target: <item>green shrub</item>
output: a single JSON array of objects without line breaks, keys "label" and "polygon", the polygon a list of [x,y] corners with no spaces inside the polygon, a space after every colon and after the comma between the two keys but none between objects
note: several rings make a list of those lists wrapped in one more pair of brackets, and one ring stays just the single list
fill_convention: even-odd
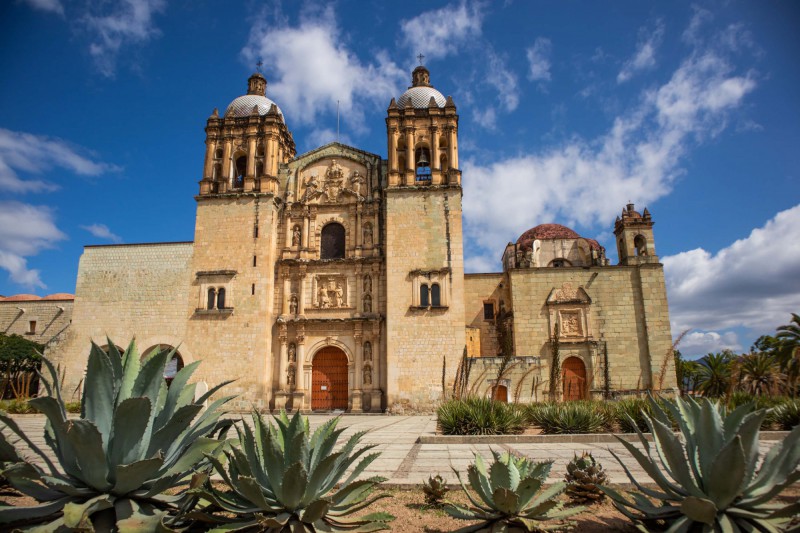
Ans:
[{"label": "green shrub", "polygon": [[773,429],[776,425],[780,427],[780,423],[776,420],[773,408],[791,401],[789,397],[783,396],[753,395],[746,392],[738,391],[729,395],[726,399],[726,404],[728,408],[732,410],[746,404],[752,404],[757,409],[770,409],[762,422],[761,429],[766,430]]},{"label": "green shrub", "polygon": [[779,405],[773,408],[772,412],[770,413],[772,421],[777,425],[779,429],[790,431],[799,425],[800,425],[800,400],[790,400]]},{"label": "green shrub", "polygon": [[67,412],[72,414],[76,414],[81,412],[81,406],[80,402],[65,402],[65,407]]},{"label": "green shrub", "polygon": [[471,397],[463,400],[451,400],[444,403],[437,410],[437,421],[439,429],[444,435],[488,435],[519,434],[523,432],[528,425],[525,410],[517,406],[484,398]]},{"label": "green shrub", "polygon": [[614,420],[618,425],[621,432],[626,433],[634,433],[637,431],[647,432],[649,431],[646,419],[646,415],[651,415],[651,409],[650,404],[646,398],[626,398],[614,402],[610,404],[611,410],[613,414]]},{"label": "green shrub", "polygon": [[[800,511],[798,503],[783,506],[775,502],[775,496],[800,479],[800,426],[796,427],[783,441],[775,444],[761,462],[759,458],[759,427],[766,414],[765,410],[753,411],[750,403],[729,412],[722,406],[704,398],[698,402],[690,398],[659,404],[650,398],[652,416],[645,417],[653,435],[654,446],[639,432],[640,447],[618,438],[659,489],[647,488],[632,475],[625,461],[611,451],[640,493],[632,493],[633,502],[611,488],[603,487],[619,511],[647,530],[666,527],[671,531],[778,531]],[[680,435],[674,434],[667,410],[678,423]]]},{"label": "green shrub", "polygon": [[[48,360],[42,360],[51,379],[41,378],[48,395],[30,400],[30,404],[47,416],[44,441],[52,449],[59,467],[30,439],[10,417],[0,413],[0,420],[8,429],[0,438],[0,462],[6,463],[1,473],[14,488],[41,503],[35,507],[0,507],[0,523],[17,527],[40,522],[43,531],[79,530],[84,531],[157,531],[173,521],[172,515],[191,499],[184,495],[165,495],[165,491],[176,486],[197,470],[210,465],[205,458],[220,449],[224,442],[207,436],[226,430],[232,421],[220,421],[221,408],[231,397],[219,399],[204,410],[203,401],[225,384],[215,387],[195,402],[195,386],[187,383],[199,363],[189,364],[177,373],[169,390],[163,378],[165,367],[175,352],[157,352],[141,361],[133,341],[122,356],[109,340],[109,354],[93,343],[88,360],[80,418],[68,418],[55,369]],[[24,442],[45,466],[19,461],[12,440]]]},{"label": "green shrub", "polygon": [[583,511],[584,507],[576,507],[566,510],[556,499],[566,488],[566,483],[556,483],[540,493],[552,466],[552,462],[535,463],[523,457],[516,457],[507,452],[501,454],[492,450],[494,462],[488,469],[481,455],[475,455],[475,463],[468,467],[467,475],[472,491],[468,490],[458,471],[453,469],[464,491],[472,505],[467,507],[451,503],[445,505],[444,510],[452,517],[468,520],[482,520],[478,524],[458,531],[537,531],[541,529],[540,521],[561,520]]},{"label": "green shrub", "polygon": [[[285,531],[302,532],[355,530],[360,531],[374,531],[388,528],[387,523],[395,517],[379,512],[357,518],[349,516],[390,495],[371,496],[372,489],[385,478],[356,479],[380,454],[363,455],[376,446],[371,445],[355,449],[365,432],[355,433],[338,451],[334,451],[338,438],[345,429],[337,429],[338,417],[328,421],[311,434],[308,420],[297,413],[290,420],[284,412],[274,418],[278,428],[266,422],[255,410],[252,415],[253,429],[244,423],[236,426],[240,445],[225,451],[227,466],[210,456],[215,470],[227,486],[227,490],[220,490],[209,482],[194,492],[213,505],[192,514],[199,520],[219,526],[215,531]],[[351,466],[352,470],[346,477],[346,472]]]},{"label": "green shrub", "polygon": [[10,414],[34,414],[38,412],[33,406],[29,404],[27,399],[19,399],[3,400],[0,404],[0,409]]},{"label": "green shrub", "polygon": [[608,421],[605,411],[594,402],[586,401],[584,402],[571,402],[542,404],[531,407],[528,411],[529,416],[533,423],[539,426],[544,434],[561,434],[598,433],[606,430]]}]

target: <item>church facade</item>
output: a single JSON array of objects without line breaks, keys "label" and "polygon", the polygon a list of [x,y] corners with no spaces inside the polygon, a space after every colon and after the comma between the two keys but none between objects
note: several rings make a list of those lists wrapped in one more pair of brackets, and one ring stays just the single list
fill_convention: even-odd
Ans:
[{"label": "church facade", "polygon": [[[462,223],[462,177],[458,161],[458,115],[454,102],[432,87],[428,70],[420,65],[412,73],[412,86],[389,105],[386,117],[387,158],[335,142],[298,156],[282,110],[266,96],[266,80],[259,72],[249,77],[247,93],[207,119],[205,157],[198,193],[194,241],[86,247],[80,261],[71,325],[48,347],[48,353],[66,372],[66,390],[80,388],[91,340],[105,346],[107,336],[123,349],[134,336],[143,356],[158,348],[178,348],[173,368],[202,360],[195,376],[210,386],[233,378],[226,393],[237,394],[240,408],[367,411],[431,409],[451,388],[459,365],[469,364],[471,385],[476,394],[492,392],[503,400],[541,399],[548,388],[548,370],[555,354],[563,367],[556,395],[568,399],[588,397],[610,387],[616,391],[674,387],[675,381],[663,270],[655,252],[650,214],[627,205],[615,226],[620,264],[610,266],[601,245],[562,226],[548,223],[529,230],[502,251],[502,273],[465,274]],[[499,377],[494,370],[503,355],[513,358],[512,370]]]}]

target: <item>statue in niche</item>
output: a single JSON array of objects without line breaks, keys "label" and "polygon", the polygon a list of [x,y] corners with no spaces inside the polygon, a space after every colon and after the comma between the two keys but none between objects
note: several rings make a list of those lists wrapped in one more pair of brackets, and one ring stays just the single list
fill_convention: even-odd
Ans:
[{"label": "statue in niche", "polygon": [[371,293],[372,284],[370,275],[366,275],[364,276],[363,285],[363,292],[366,293]]},{"label": "statue in niche", "polygon": [[357,170],[353,172],[350,178],[351,185],[351,189],[356,193],[359,198],[362,198],[362,188],[365,182],[364,176],[363,178],[360,174]]},{"label": "statue in niche", "polygon": [[371,313],[372,311],[372,299],[370,294],[365,294],[363,298],[363,312],[366,313]]},{"label": "statue in niche", "polygon": [[290,363],[292,363],[296,362],[296,347],[294,343],[290,343],[289,345],[288,352],[288,359]]},{"label": "statue in niche", "polygon": [[293,389],[295,385],[296,379],[296,373],[294,365],[290,365],[287,371],[287,384],[290,389]]},{"label": "statue in niche", "polygon": [[365,361],[372,361],[372,351],[371,344],[370,342],[364,342],[363,353],[364,351],[363,356]]},{"label": "statue in niche", "polygon": [[299,225],[295,225],[293,229],[292,238],[292,246],[300,246],[301,242],[301,236],[302,238],[301,230]]},{"label": "statue in niche", "polygon": [[371,224],[367,223],[364,227],[363,243],[365,247],[373,247],[373,230]]},{"label": "statue in niche", "polygon": [[371,385],[372,383],[372,373],[371,368],[368,364],[364,367],[363,374],[363,381],[364,385]]},{"label": "statue in niche", "polygon": [[292,295],[290,301],[290,314],[297,314],[298,308],[298,299],[296,295]]},{"label": "statue in niche", "polygon": [[336,307],[340,307],[338,308],[344,307],[343,296],[344,291],[340,283],[336,283],[336,287],[334,292],[335,296]]},{"label": "statue in niche", "polygon": [[318,293],[318,297],[319,301],[318,303],[320,308],[329,308],[331,303],[329,297],[328,292],[325,286],[321,286]]}]

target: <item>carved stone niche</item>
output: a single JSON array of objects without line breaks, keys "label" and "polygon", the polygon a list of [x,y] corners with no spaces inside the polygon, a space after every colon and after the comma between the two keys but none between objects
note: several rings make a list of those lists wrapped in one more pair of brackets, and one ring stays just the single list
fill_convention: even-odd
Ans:
[{"label": "carved stone niche", "polygon": [[327,204],[355,201],[363,201],[366,191],[366,180],[363,173],[358,169],[351,169],[341,165],[336,159],[331,159],[329,165],[324,170],[322,177],[319,176],[320,168],[316,165],[301,176],[303,191],[301,198],[301,202]]},{"label": "carved stone niche", "polygon": [[342,309],[351,307],[349,300],[347,277],[343,275],[335,274],[322,274],[312,277],[312,306],[318,309]]},{"label": "carved stone niche", "polygon": [[591,299],[582,287],[574,287],[568,282],[564,282],[560,288],[553,288],[546,301],[549,312],[549,326],[551,336],[555,331],[557,325],[561,342],[580,342],[590,340],[592,336],[590,312]]}]

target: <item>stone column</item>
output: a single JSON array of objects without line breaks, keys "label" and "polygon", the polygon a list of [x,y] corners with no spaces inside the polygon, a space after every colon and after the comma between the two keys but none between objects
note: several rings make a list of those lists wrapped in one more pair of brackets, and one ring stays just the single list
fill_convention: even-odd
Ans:
[{"label": "stone column", "polygon": [[431,166],[433,170],[440,169],[439,158],[439,143],[438,128],[434,126],[430,128],[430,134],[432,138],[431,159]]},{"label": "stone column", "polygon": [[256,137],[254,136],[248,139],[248,152],[246,172],[246,177],[254,177],[255,171],[255,165],[256,143]]},{"label": "stone column", "polygon": [[[407,146],[406,155],[406,164],[407,166],[406,171],[406,175],[409,171],[413,173],[415,169],[415,163],[414,158],[415,154],[414,145],[414,134],[413,129],[409,127],[406,132],[406,142]],[[408,183],[405,184],[409,185]]]},{"label": "stone column", "polygon": [[390,136],[391,140],[389,152],[388,156],[389,158],[389,171],[398,171],[398,156],[397,147],[399,135],[397,128],[392,128]]},{"label": "stone column", "polygon": [[310,218],[308,214],[305,214],[303,220],[303,229],[301,243],[302,241],[302,248],[308,249],[309,243],[309,238]]},{"label": "stone column", "polygon": [[281,315],[287,316],[289,313],[289,308],[291,288],[291,280],[289,272],[283,272],[283,292],[282,311]]},{"label": "stone column", "polygon": [[230,138],[225,140],[222,164],[222,177],[223,189],[219,192],[226,192],[230,188],[231,170],[231,159],[232,143]]},{"label": "stone column", "polygon": [[303,316],[305,309],[305,278],[306,274],[305,267],[301,267],[300,274],[298,278],[299,289],[298,300],[298,315]]},{"label": "stone column", "polygon": [[458,155],[456,143],[457,137],[457,132],[455,127],[451,127],[449,132],[448,145],[448,149],[450,153],[448,159],[450,162],[450,167],[454,169],[458,169]]},{"label": "stone column", "polygon": [[285,244],[284,248],[288,250],[292,248],[292,238],[293,228],[294,224],[291,217],[287,214],[285,218],[286,224],[286,229],[285,233],[286,237]]},{"label": "stone column", "polygon": [[355,244],[356,248],[361,248],[363,243],[362,212],[362,208],[361,204],[356,204],[356,235]]},{"label": "stone column", "polygon": [[213,174],[213,160],[216,149],[216,144],[215,140],[207,139],[206,144],[207,148],[206,149],[205,164],[204,168],[203,177],[207,179],[211,179]]},{"label": "stone column", "polygon": [[286,335],[282,335],[280,338],[279,383],[279,391],[288,391],[287,382],[288,354],[288,344]]},{"label": "stone column", "polygon": [[360,331],[356,331],[354,335],[355,347],[355,359],[354,364],[355,368],[352,392],[351,412],[362,412],[362,399],[361,395],[363,366],[362,355],[363,346],[362,341],[363,337]]}]

